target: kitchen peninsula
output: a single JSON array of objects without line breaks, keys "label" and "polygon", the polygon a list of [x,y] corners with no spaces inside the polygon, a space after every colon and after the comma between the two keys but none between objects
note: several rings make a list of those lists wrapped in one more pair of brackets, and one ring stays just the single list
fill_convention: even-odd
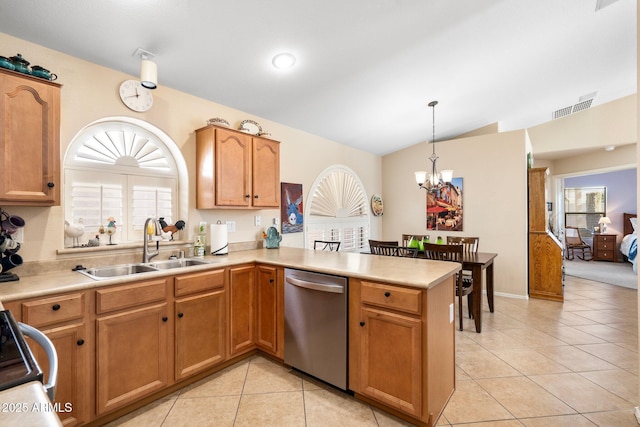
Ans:
[{"label": "kitchen peninsula", "polygon": [[[360,399],[419,425],[434,426],[454,390],[455,380],[454,275],[460,268],[459,264],[418,259],[387,257],[341,252],[326,252],[284,247],[232,252],[225,256],[205,258],[210,264],[144,273],[97,281],[73,271],[22,277],[20,281],[0,286],[0,300],[19,320],[44,330],[56,344],[61,361],[60,382],[74,383],[60,388],[57,400],[73,401],[74,413],[61,415],[73,417],[76,424],[101,424],[234,363],[259,351],[281,362],[284,358],[284,267],[349,277],[349,389]],[[127,342],[127,352],[118,349],[118,342]]]}]

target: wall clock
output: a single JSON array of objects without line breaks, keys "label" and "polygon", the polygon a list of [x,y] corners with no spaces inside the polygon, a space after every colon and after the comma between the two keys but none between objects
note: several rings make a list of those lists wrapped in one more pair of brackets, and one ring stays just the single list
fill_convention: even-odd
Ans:
[{"label": "wall clock", "polygon": [[153,104],[153,96],[150,90],[142,86],[140,82],[135,80],[125,80],[120,84],[119,94],[122,101],[129,109],[138,112],[144,112],[150,109]]}]

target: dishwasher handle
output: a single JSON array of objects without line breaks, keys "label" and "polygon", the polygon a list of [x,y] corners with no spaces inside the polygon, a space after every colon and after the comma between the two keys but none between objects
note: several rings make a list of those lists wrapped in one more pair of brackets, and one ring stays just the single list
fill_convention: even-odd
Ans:
[{"label": "dishwasher handle", "polygon": [[285,280],[288,283],[295,286],[303,288],[325,292],[336,293],[344,293],[344,286],[338,285],[318,283],[294,278],[294,277],[287,276]]},{"label": "dishwasher handle", "polygon": [[23,335],[31,338],[39,344],[43,348],[47,355],[49,362],[49,374],[48,383],[44,385],[44,387],[50,400],[53,402],[55,398],[55,393],[57,384],[58,364],[58,359],[55,347],[49,338],[39,330],[29,325],[19,322],[18,321],[18,326]]}]

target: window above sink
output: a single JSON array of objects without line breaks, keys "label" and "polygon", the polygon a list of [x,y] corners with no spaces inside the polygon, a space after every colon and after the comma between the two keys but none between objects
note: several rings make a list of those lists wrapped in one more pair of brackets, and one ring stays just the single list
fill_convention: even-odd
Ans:
[{"label": "window above sink", "polygon": [[[65,154],[64,165],[65,184],[63,188],[65,204],[65,219],[74,225],[83,220],[84,234],[80,237],[82,246],[87,246],[89,239],[94,239],[96,235],[100,236],[100,248],[109,242],[109,236],[99,231],[107,231],[108,218],[114,217],[116,228],[111,240],[119,245],[142,242],[144,220],[148,217],[164,217],[169,225],[178,220],[188,220],[188,175],[185,161],[179,148],[170,136],[154,126],[142,120],[126,117],[107,117],[86,125],[74,138]],[[74,247],[72,239],[65,238],[65,248]],[[185,230],[182,235],[178,234],[176,238],[187,240],[189,236]]]}]

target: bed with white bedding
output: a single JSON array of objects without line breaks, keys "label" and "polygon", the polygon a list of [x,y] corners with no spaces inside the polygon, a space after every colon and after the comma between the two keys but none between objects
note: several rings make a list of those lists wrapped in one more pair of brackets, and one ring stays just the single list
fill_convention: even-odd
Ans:
[{"label": "bed with white bedding", "polygon": [[620,247],[620,251],[624,256],[627,261],[632,263],[633,267],[633,271],[637,274],[638,251],[637,240],[637,215],[635,214],[623,213],[624,220],[623,224],[624,230],[624,235]]}]

